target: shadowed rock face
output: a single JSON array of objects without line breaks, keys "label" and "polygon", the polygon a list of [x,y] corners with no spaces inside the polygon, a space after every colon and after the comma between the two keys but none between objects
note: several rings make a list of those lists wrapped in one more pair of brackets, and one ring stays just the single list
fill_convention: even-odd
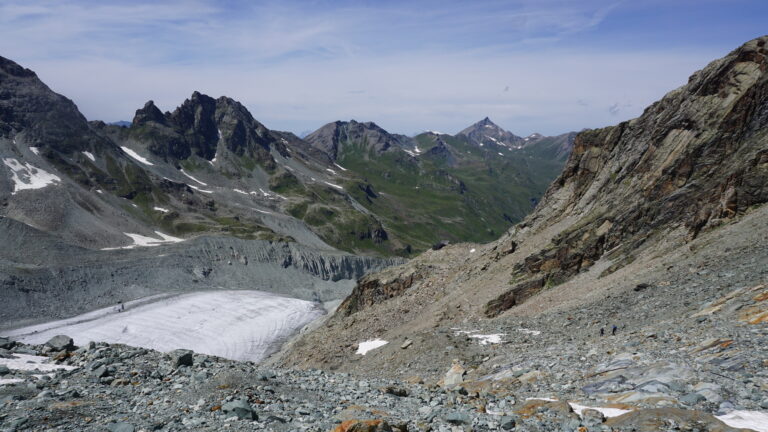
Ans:
[{"label": "shadowed rock face", "polygon": [[265,127],[253,118],[244,106],[231,98],[225,97],[215,99],[195,91],[191,97],[171,113],[162,114],[151,100],[141,109],[137,110],[132,125],[136,127],[132,136],[140,141],[149,141],[147,147],[151,152],[168,160],[184,160],[194,155],[209,161],[215,158],[220,150],[239,157],[247,156],[254,159],[268,171],[276,169],[276,164],[269,152],[273,147],[281,154],[286,155],[285,145]]},{"label": "shadowed rock face", "polygon": [[92,149],[94,138],[90,133],[87,122],[72,101],[51,91],[37,76],[33,71],[22,67],[10,60],[0,57],[0,135],[11,135],[23,130],[27,138],[43,151],[54,150],[65,153]]}]

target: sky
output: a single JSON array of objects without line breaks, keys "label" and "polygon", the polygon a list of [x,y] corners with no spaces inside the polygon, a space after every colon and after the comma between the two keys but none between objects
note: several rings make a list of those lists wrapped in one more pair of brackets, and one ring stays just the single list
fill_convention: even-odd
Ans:
[{"label": "sky", "polygon": [[645,107],[686,82],[690,75],[749,40],[768,33],[768,0],[604,0],[346,1],[171,0],[163,1],[40,0],[0,0],[0,54],[34,70],[51,89],[72,99],[89,120],[132,120],[135,111],[151,99],[163,110],[172,111],[196,90],[214,97],[225,95],[240,101],[267,127],[301,134],[336,120],[373,121],[389,131],[412,135],[429,129],[453,134],[487,116],[502,127],[522,136],[537,132],[549,135],[615,124],[640,115]]}]

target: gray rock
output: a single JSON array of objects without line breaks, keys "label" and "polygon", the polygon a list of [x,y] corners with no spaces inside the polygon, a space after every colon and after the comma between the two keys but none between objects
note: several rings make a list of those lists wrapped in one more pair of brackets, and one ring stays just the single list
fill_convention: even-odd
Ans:
[{"label": "gray rock", "polygon": [[679,400],[683,403],[690,406],[695,405],[700,402],[702,402],[706,400],[706,399],[703,395],[696,393],[690,393],[680,398]]},{"label": "gray rock", "polygon": [[222,405],[222,411],[226,414],[234,414],[240,419],[254,420],[258,420],[258,416],[249,403],[246,399],[241,399],[229,402]]},{"label": "gray rock", "polygon": [[49,347],[55,351],[70,351],[74,350],[74,343],[73,339],[65,335],[57,335],[52,338],[44,344]]},{"label": "gray rock", "polygon": [[174,367],[185,366],[193,366],[193,356],[194,352],[190,350],[180,349],[173,351],[170,353]]},{"label": "gray rock", "polygon": [[8,374],[11,372],[9,368],[8,367],[4,365],[0,365],[0,376]]},{"label": "gray rock", "polygon": [[457,425],[468,425],[472,423],[472,420],[470,416],[464,413],[458,412],[450,412],[445,418],[446,422]]},{"label": "gray rock", "polygon": [[500,427],[504,430],[511,430],[515,428],[516,426],[516,421],[514,417],[508,416],[504,416],[501,418]]},{"label": "gray rock", "polygon": [[99,378],[103,378],[108,376],[109,375],[109,371],[107,367],[102,365],[93,370],[92,371],[91,373],[94,377]]},{"label": "gray rock", "polygon": [[136,428],[132,424],[124,422],[117,422],[119,423],[114,423],[109,425],[107,428],[110,432],[134,432]]},{"label": "gray rock", "polygon": [[0,337],[0,348],[7,349],[9,349],[13,347],[15,343],[8,338],[4,337]]}]

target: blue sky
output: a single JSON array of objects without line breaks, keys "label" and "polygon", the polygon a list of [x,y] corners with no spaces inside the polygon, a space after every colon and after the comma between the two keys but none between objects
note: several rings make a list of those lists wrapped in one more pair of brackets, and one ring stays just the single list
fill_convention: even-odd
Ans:
[{"label": "blue sky", "polygon": [[669,0],[599,1],[595,0],[437,1],[178,1],[60,1],[0,0],[0,54],[36,71],[50,87],[74,100],[88,119],[130,120],[135,110],[151,98],[164,110],[172,110],[195,90],[214,96],[227,95],[240,101],[267,127],[301,133],[335,120],[373,121],[393,132],[411,134],[429,129],[453,133],[486,116],[520,136],[536,132],[551,134],[609,125],[637,116],[649,104],[687,81],[688,76],[746,41],[767,33],[768,2],[764,0]]}]

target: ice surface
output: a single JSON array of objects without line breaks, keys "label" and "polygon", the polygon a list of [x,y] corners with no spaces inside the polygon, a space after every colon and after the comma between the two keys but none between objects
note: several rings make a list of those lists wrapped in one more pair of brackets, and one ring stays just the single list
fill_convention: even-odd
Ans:
[{"label": "ice surface", "polygon": [[367,340],[369,341],[360,342],[357,349],[356,354],[365,355],[370,351],[388,344],[388,341],[383,340],[376,338],[378,339]]},{"label": "ice surface", "polygon": [[130,148],[123,146],[119,147],[127,154],[132,158],[144,164],[151,166],[155,165],[149,161],[145,158],[141,156]]},{"label": "ice surface", "polygon": [[14,185],[13,195],[22,190],[40,189],[53,184],[59,183],[62,180],[57,176],[47,172],[28,163],[22,163],[13,158],[4,158],[3,163],[11,170],[11,174]]},{"label": "ice surface", "polygon": [[95,157],[92,153],[87,151],[83,151],[82,153],[92,161],[96,162],[95,161]]},{"label": "ice surface", "polygon": [[43,343],[55,335],[65,334],[73,338],[76,345],[83,345],[90,341],[105,341],[111,343],[119,343],[165,351],[183,348],[236,360],[260,361],[282,341],[322,314],[323,310],[311,302],[278,296],[258,291],[223,290],[192,293],[158,299],[153,302],[136,306],[129,306],[124,312],[113,312],[107,309],[62,321],[14,330],[10,336],[25,343]]},{"label": "ice surface", "polygon": [[721,416],[714,416],[729,426],[736,428],[742,428],[751,429],[760,432],[768,432],[768,412],[736,410]]}]

